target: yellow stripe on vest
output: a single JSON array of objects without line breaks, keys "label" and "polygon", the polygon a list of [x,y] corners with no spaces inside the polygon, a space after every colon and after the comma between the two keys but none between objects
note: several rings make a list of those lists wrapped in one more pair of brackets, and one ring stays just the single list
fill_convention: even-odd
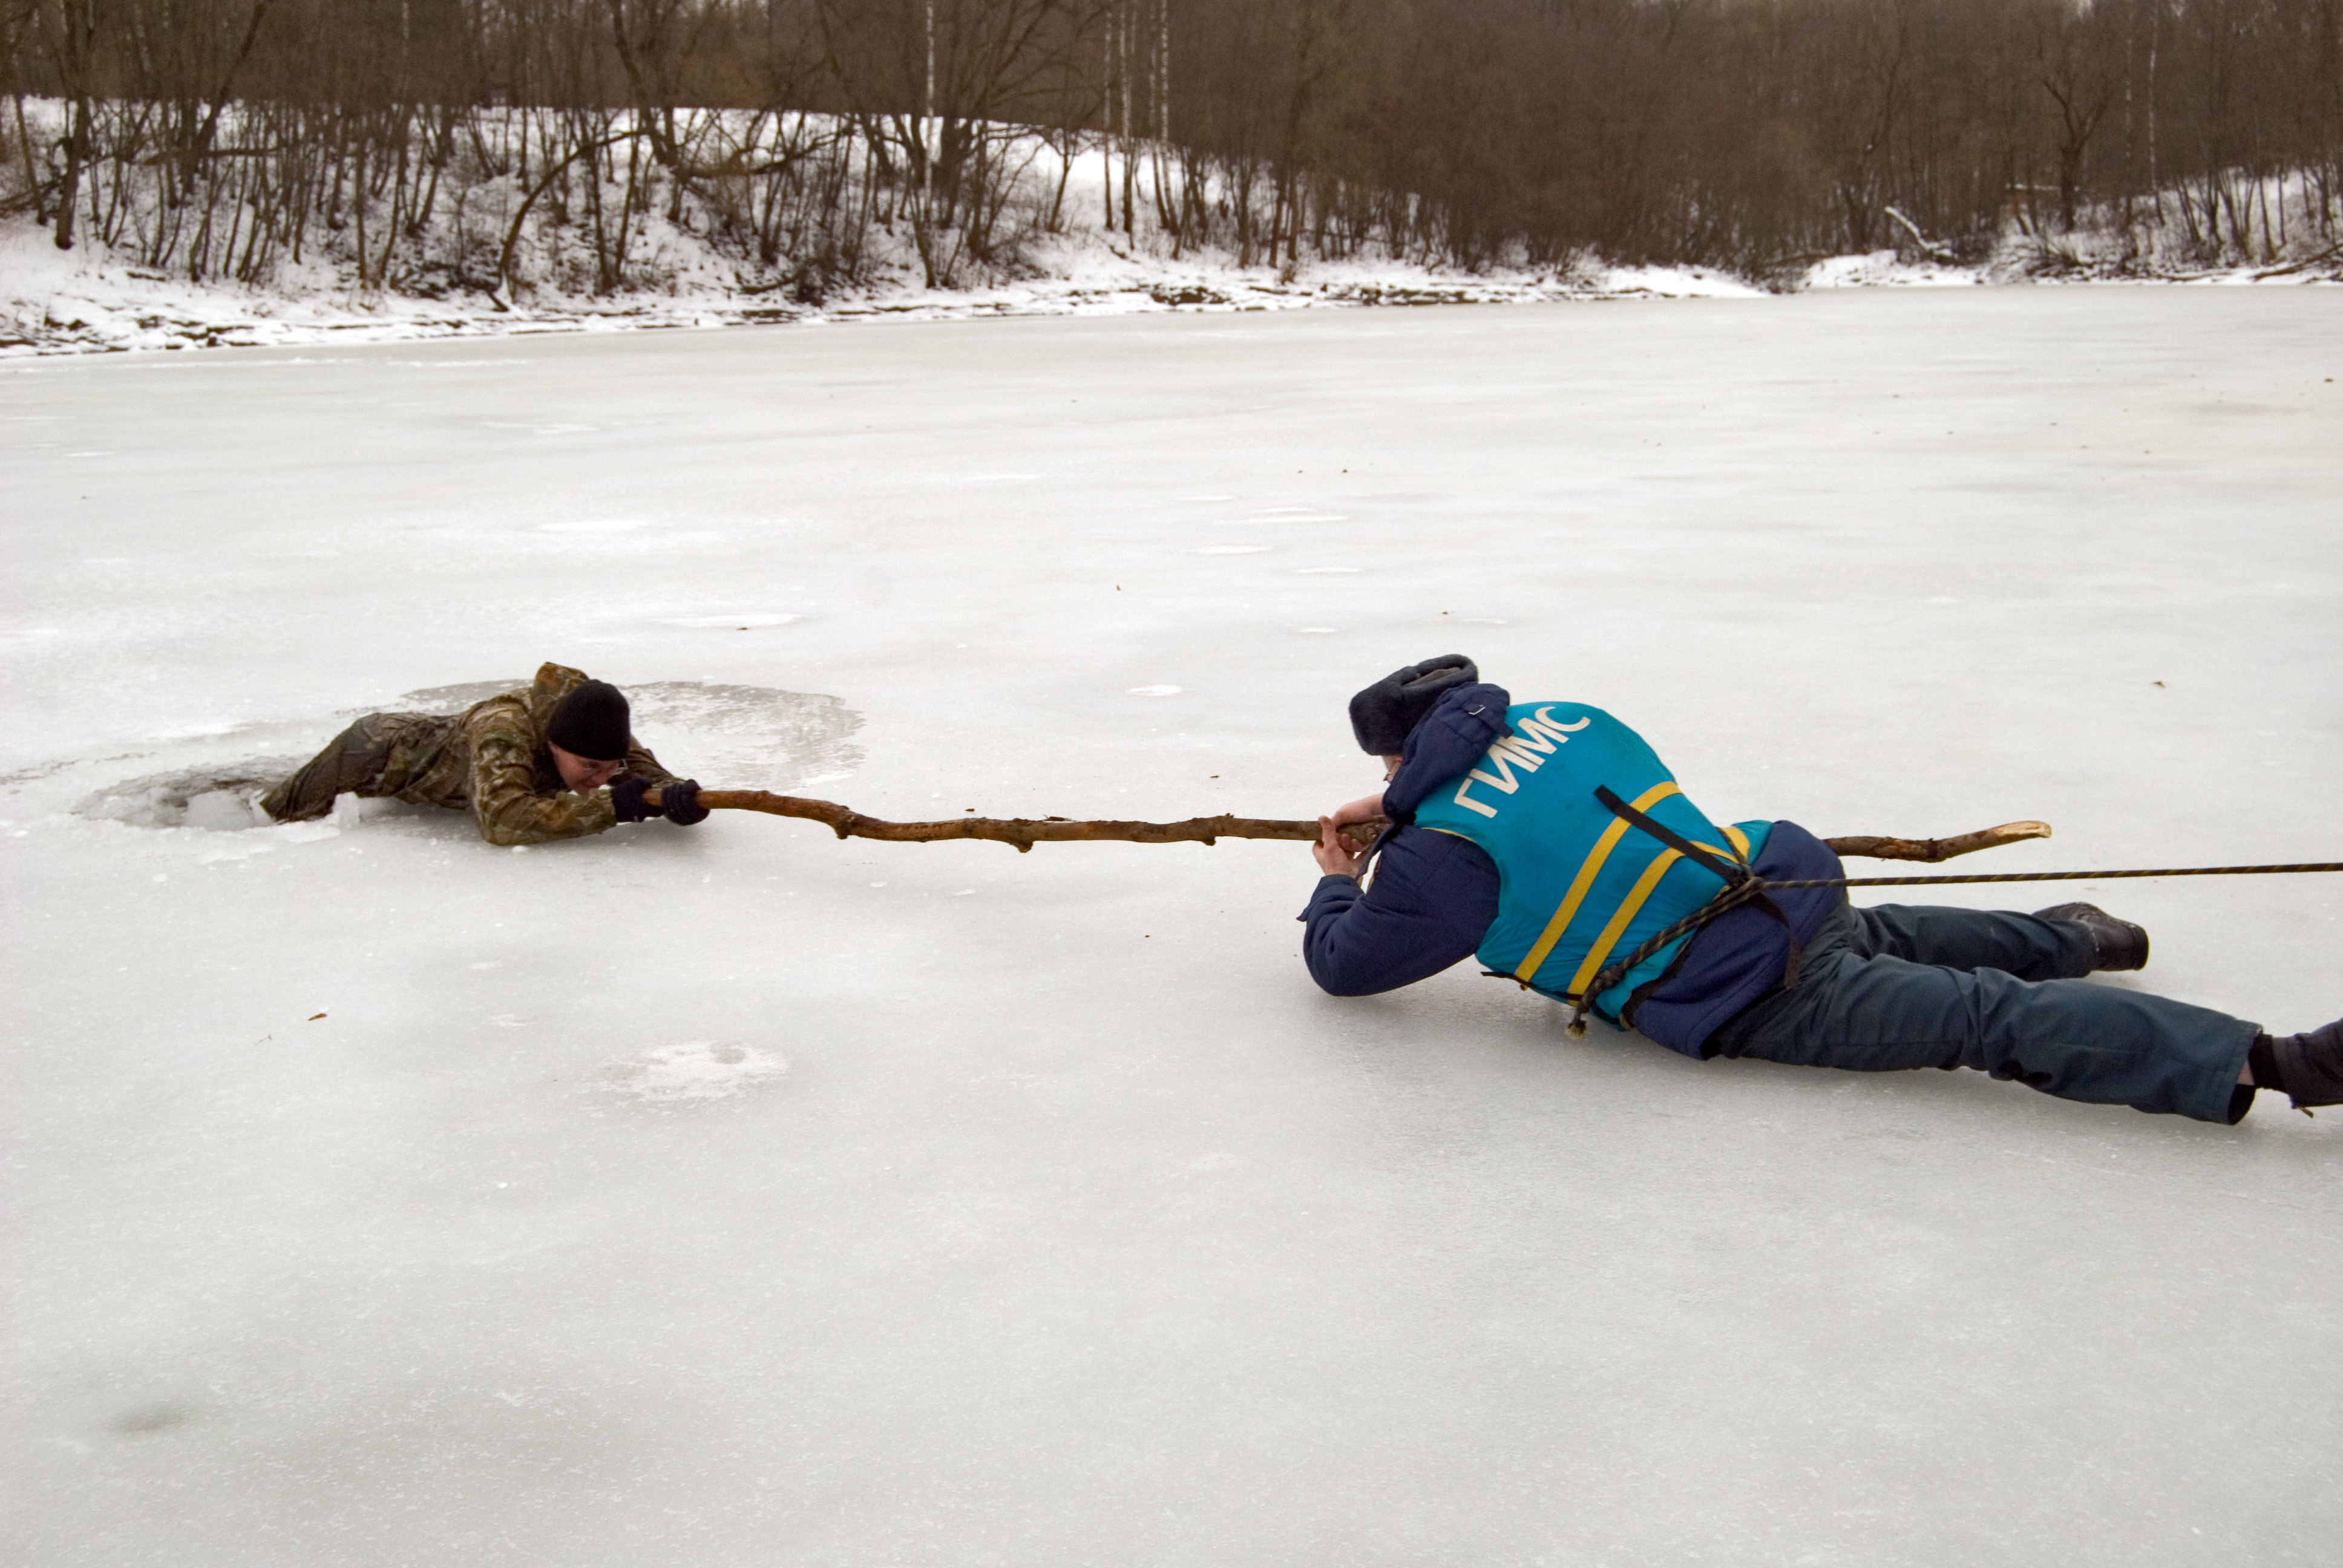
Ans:
[{"label": "yellow stripe on vest", "polygon": [[[1684,857],[1672,848],[1654,859],[1635,884],[1598,938],[1578,972],[1574,976],[1569,990],[1572,996],[1584,995],[1584,989],[1600,972],[1603,963],[1673,863]],[[1730,827],[1725,829],[1742,852],[1740,859],[1746,862],[1746,839]],[[1722,858],[1725,852],[1716,847],[1694,840],[1695,847]]]},{"label": "yellow stripe on vest", "polygon": [[[1632,825],[1624,817],[1615,819],[1602,833],[1578,869],[1559,908],[1514,973],[1523,983],[1530,981],[1571,924],[1607,859]],[[1646,811],[1660,800],[1682,793],[1675,782],[1666,781],[1653,787],[1630,803],[1636,811]]]},{"label": "yellow stripe on vest", "polygon": [[1750,846],[1747,835],[1735,825],[1726,824],[1721,829],[1735,850],[1734,858],[1740,863],[1745,866],[1749,859]]},{"label": "yellow stripe on vest", "polygon": [[1584,989],[1600,971],[1611,950],[1673,864],[1683,858],[1679,851],[1668,848],[1650,863],[1604,929],[1569,985],[1569,994],[1574,997],[1584,995]]}]

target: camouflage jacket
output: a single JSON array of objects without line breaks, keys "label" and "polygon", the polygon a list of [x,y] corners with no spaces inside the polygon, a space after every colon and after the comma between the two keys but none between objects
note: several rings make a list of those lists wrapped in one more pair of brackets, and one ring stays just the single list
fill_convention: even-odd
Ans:
[{"label": "camouflage jacket", "polygon": [[[614,807],[607,789],[582,797],[568,791],[558,773],[544,734],[553,710],[561,699],[588,678],[578,670],[548,662],[540,668],[529,687],[480,701],[457,716],[382,715],[397,728],[379,785],[369,791],[416,803],[469,809],[483,839],[499,846],[530,844],[600,833],[616,824]],[[619,778],[641,778],[655,786],[676,779],[632,736]]]}]

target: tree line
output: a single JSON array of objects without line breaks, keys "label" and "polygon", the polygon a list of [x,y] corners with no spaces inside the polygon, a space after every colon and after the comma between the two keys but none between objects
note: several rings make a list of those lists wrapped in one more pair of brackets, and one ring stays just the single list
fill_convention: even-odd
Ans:
[{"label": "tree line", "polygon": [[1613,261],[1708,264],[1763,276],[1825,255],[1893,247],[1971,259],[2015,227],[2051,263],[2079,230],[2127,255],[2211,263],[2332,254],[2343,217],[2343,0],[0,0],[0,66],[13,100],[0,139],[0,205],[45,225],[62,247],[96,237],[159,268],[258,282],[314,258],[354,264],[361,286],[511,293],[538,283],[615,294],[657,275],[659,236],[686,229],[736,264],[747,286],[819,299],[908,253],[933,285],[1015,265],[1026,243],[1076,216],[1175,254],[1209,246],[1272,267],[1377,250],[1428,264],[1560,266],[1591,251]]}]

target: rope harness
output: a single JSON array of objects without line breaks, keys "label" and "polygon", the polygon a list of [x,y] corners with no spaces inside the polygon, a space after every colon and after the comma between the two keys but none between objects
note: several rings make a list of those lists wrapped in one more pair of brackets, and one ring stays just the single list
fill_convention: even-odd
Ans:
[{"label": "rope harness", "polygon": [[[1814,889],[2084,880],[2201,876],[2343,872],[2343,862],[2007,873],[1943,874],[1769,880],[1746,868],[1704,851],[1624,801],[1606,788],[1597,788],[1596,796],[1614,813],[1721,878],[1726,886],[1710,902],[1651,936],[1628,953],[1605,964],[1582,991],[1562,995],[1574,1007],[1566,1028],[1574,1037],[1585,1034],[1584,1016],[1595,997],[1613,987],[1639,964],[1681,937],[1744,905],[1755,904],[1782,924],[1789,940],[1781,987],[1794,989],[1801,977],[1802,946],[1786,915],[1768,895],[1774,891]],[[1484,972],[1530,988],[1527,978],[1492,970]]]}]

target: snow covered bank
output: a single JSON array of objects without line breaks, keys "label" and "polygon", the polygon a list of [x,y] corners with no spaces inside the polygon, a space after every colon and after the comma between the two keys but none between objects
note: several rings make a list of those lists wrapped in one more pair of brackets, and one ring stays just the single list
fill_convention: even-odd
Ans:
[{"label": "snow covered bank", "polygon": [[57,253],[43,233],[17,221],[0,226],[0,356],[192,347],[282,346],[734,326],[829,323],[879,318],[931,320],[1001,317],[1286,310],[1304,307],[1494,304],[1595,298],[1732,297],[1761,292],[1750,283],[1712,269],[1585,266],[1564,271],[1517,269],[1467,275],[1389,262],[1318,263],[1297,270],[1240,266],[1227,255],[1169,258],[1092,235],[1028,246],[1024,276],[986,286],[930,290],[906,267],[888,285],[814,304],[796,304],[725,286],[716,266],[697,269],[715,280],[604,298],[541,295],[503,309],[482,297],[422,297],[325,284],[309,289],[192,285],[88,252]]},{"label": "snow covered bank", "polygon": [[[265,147],[188,191],[150,160],[119,163],[89,184],[75,248],[64,254],[28,219],[0,220],[0,355],[443,337],[903,317],[1287,309],[1315,305],[1413,305],[1751,293],[1747,282],[1706,268],[1611,268],[1592,259],[1466,272],[1402,261],[1374,236],[1316,235],[1300,256],[1261,243],[1250,210],[1271,198],[1265,176],[1241,187],[1213,165],[1155,145],[974,121],[958,130],[971,145],[950,198],[906,173],[946,136],[934,123],[869,124],[830,117],[694,110],[685,116],[695,158],[719,167],[761,166],[763,173],[677,178],[617,149],[645,134],[632,116],[507,109],[471,117],[468,136],[401,167],[392,187],[366,197],[364,182],[318,181],[298,199],[251,173],[268,158]],[[33,120],[55,134],[62,106],[35,101]]]},{"label": "snow covered bank", "polygon": [[[319,745],[354,709],[442,704],[559,657],[643,695],[645,739],[702,780],[803,787],[880,814],[1303,815],[1372,785],[1342,716],[1351,691],[1402,661],[1461,648],[1514,688],[1594,699],[1641,726],[1704,806],[1848,832],[1930,833],[2040,816],[2058,838],[1995,853],[1999,869],[2334,858],[2342,658],[2343,295],[2332,290],[1960,288],[1573,308],[1161,316],[23,360],[0,367],[8,491],[0,590],[0,888],[6,901],[12,1327],[4,1399],[11,1562],[251,1568],[1405,1563],[2324,1568],[2343,1529],[2330,1458],[2343,1444],[2343,1119],[2266,1103],[2236,1130],[2063,1103],[1970,1073],[1839,1074],[1680,1058],[1629,1036],[1567,1037],[1555,1010],[1460,969],[1393,997],[1338,1002],[1309,986],[1293,940],[1314,869],[1300,845],[881,845],[742,813],[511,854],[444,814],[376,805],[297,829],[191,825],[199,782]],[[2337,1015],[2343,878],[2077,886],[2156,934],[2145,986],[2293,1030]],[[140,797],[153,827],[89,803]]]},{"label": "snow covered bank", "polygon": [[[1316,262],[1295,269],[1240,266],[1227,255],[1172,258],[1119,247],[1096,235],[1031,246],[1031,276],[960,289],[926,289],[906,270],[890,285],[809,306],[711,284],[606,297],[540,297],[503,309],[478,297],[427,298],[330,285],[307,290],[193,285],[84,251],[58,254],[42,233],[16,221],[0,226],[0,358],[59,353],[391,342],[691,327],[826,324],[877,319],[947,320],[997,317],[1253,312],[1329,307],[1401,307],[1650,298],[1750,297],[1773,291],[1713,268],[1610,266],[1593,260],[1564,270],[1497,269],[1467,275],[1386,261]],[[1795,280],[1794,291],[1857,287],[1933,287],[2074,281],[2266,286],[2337,282],[2343,262],[2142,273],[2114,267],[2044,270],[2030,249],[2016,246],[1991,266],[1964,266],[1909,259],[1894,251],[1815,261]]]},{"label": "snow covered bank", "polygon": [[[1246,205],[1227,176],[1153,146],[979,124],[984,176],[999,188],[980,217],[944,212],[887,163],[888,148],[818,117],[694,112],[695,134],[736,161],[756,155],[781,169],[768,181],[713,177],[680,187],[595,137],[624,140],[627,116],[574,126],[535,111],[508,111],[478,126],[478,146],[412,170],[414,193],[348,201],[331,215],[279,211],[238,186],[206,186],[201,222],[189,216],[165,170],[130,164],[65,253],[26,217],[0,219],[0,357],[135,349],[277,346],[870,319],[1282,310],[1304,307],[1740,296],[1809,288],[2106,279],[2290,284],[2343,277],[2343,257],[2302,249],[2316,232],[2308,188],[2274,181],[2242,210],[2298,215],[2291,230],[2246,224],[2233,237],[2246,252],[2293,258],[2212,271],[2195,266],[2189,201],[2125,215],[2099,214],[2055,239],[2014,226],[1989,261],[1962,266],[1916,232],[1906,250],[1819,259],[1756,281],[1698,266],[1615,266],[1591,254],[1535,266],[1523,256],[1472,272],[1417,264],[1374,235],[1323,236],[1266,265],[1259,244],[1235,242],[1225,209]],[[1183,200],[1202,241],[1164,221]],[[802,188],[817,158],[832,170],[817,194]],[[573,164],[558,156],[574,142],[591,153]]]}]

